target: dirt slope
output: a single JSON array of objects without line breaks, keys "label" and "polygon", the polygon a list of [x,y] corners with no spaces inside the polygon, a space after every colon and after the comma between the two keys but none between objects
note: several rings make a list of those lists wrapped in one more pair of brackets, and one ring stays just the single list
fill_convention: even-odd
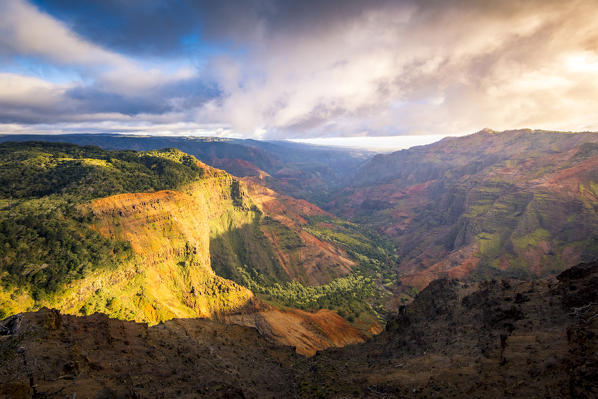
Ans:
[{"label": "dirt slope", "polygon": [[296,347],[297,353],[307,356],[312,356],[319,350],[331,347],[341,347],[347,345],[366,342],[366,336],[359,330],[351,325],[335,312],[326,309],[322,309],[316,312],[307,312],[297,309],[289,309],[283,310],[265,306],[261,311],[242,314],[228,315],[224,317],[225,322],[256,328],[264,336],[279,344]]}]

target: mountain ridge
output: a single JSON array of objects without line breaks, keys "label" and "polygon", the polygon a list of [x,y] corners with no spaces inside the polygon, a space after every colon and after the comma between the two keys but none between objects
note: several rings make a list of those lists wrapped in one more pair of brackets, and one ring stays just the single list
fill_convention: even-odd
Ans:
[{"label": "mountain ridge", "polygon": [[283,141],[267,141],[213,137],[159,136],[147,136],[112,134],[63,134],[59,135],[0,135],[0,142],[9,141],[29,141],[66,142],[79,145],[90,145],[109,150],[125,150],[148,151],[166,148],[176,148],[195,157],[216,168],[223,169],[236,177],[260,176],[263,185],[285,194],[323,204],[335,187],[343,185],[352,170],[360,165],[373,154],[364,150],[347,150],[331,147],[326,147]]},{"label": "mountain ridge", "polygon": [[338,192],[328,209],[355,222],[366,224],[392,239],[399,249],[401,260],[398,270],[402,284],[419,289],[442,274],[463,278],[473,275],[479,279],[513,275],[532,277],[558,272],[577,263],[590,260],[598,255],[598,238],[595,233],[598,220],[596,212],[598,201],[595,190],[598,179],[598,133],[565,133],[525,130],[495,133],[481,132],[464,137],[446,138],[433,144],[376,156],[358,171],[352,185]]}]

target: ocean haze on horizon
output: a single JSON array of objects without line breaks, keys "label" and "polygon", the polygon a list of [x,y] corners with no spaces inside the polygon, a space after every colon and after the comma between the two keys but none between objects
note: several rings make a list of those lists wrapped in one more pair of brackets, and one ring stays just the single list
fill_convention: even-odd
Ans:
[{"label": "ocean haze on horizon", "polygon": [[411,0],[370,2],[365,0],[288,2],[271,0],[225,1],[130,1],[7,0],[0,3],[0,133],[33,133],[120,132],[130,134],[233,136],[251,138],[325,141],[329,137],[365,136],[369,137],[459,135],[489,127],[500,131],[523,127],[548,130],[598,131],[598,20],[595,0],[548,0],[485,2],[476,0],[422,1]]},{"label": "ocean haze on horizon", "polygon": [[388,152],[392,152],[413,147],[431,144],[439,141],[447,137],[457,137],[459,136],[439,135],[413,135],[391,136],[362,136],[340,137],[329,137],[273,140],[261,138],[244,137],[232,134],[226,135],[227,132],[219,135],[200,133],[186,135],[174,132],[169,134],[160,133],[156,134],[144,132],[85,132],[71,133],[58,131],[46,132],[39,132],[31,131],[15,133],[6,133],[0,131],[0,136],[20,135],[27,136],[40,136],[81,135],[108,135],[116,137],[158,137],[181,138],[199,138],[203,139],[212,138],[238,140],[249,139],[261,141],[298,143],[323,147],[329,147],[347,150],[362,150],[381,153]]},{"label": "ocean haze on horizon", "polygon": [[314,138],[298,139],[291,139],[289,141],[312,145],[338,147],[349,149],[361,149],[378,152],[391,152],[404,149],[408,149],[415,146],[428,145],[439,141],[446,137],[454,137],[456,136],[436,135],[405,135],[401,136],[365,136],[343,137]]}]

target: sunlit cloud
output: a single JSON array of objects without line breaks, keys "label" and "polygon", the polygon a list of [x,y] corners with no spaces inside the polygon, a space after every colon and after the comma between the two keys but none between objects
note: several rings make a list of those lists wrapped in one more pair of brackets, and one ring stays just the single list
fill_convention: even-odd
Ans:
[{"label": "sunlit cloud", "polygon": [[[593,0],[552,1],[548,0],[487,2],[477,1],[317,1],[289,2],[269,0],[238,2],[181,1],[169,4],[156,1],[91,3],[73,10],[60,1],[8,0],[0,4],[0,121],[3,132],[35,129],[76,130],[86,123],[111,131],[145,129],[148,133],[211,132],[216,125],[233,135],[258,138],[319,138],[328,137],[466,134],[487,127],[499,130],[524,127],[569,130],[598,130],[598,24],[598,4]],[[21,69],[17,59],[66,71],[59,79]]]}]

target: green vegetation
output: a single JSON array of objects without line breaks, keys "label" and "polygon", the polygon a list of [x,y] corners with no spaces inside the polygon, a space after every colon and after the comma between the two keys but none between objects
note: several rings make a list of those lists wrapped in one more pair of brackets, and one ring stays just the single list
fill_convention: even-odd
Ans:
[{"label": "green vegetation", "polygon": [[35,299],[40,299],[47,292],[53,292],[61,285],[82,277],[88,272],[96,268],[113,267],[133,255],[129,243],[106,239],[94,230],[84,227],[90,220],[74,208],[53,199],[47,201],[56,206],[51,210],[43,209],[45,204],[40,200],[14,204],[0,211],[0,253],[2,276],[2,284],[9,286],[29,287]]},{"label": "green vegetation", "polygon": [[582,184],[579,185],[579,191],[582,196],[583,196],[586,191],[590,192],[594,197],[598,198],[598,184],[591,182],[590,181],[587,187]]},{"label": "green vegetation", "polygon": [[380,291],[372,277],[365,276],[361,273],[354,273],[348,276],[335,279],[327,284],[315,286],[307,286],[295,281],[284,283],[276,283],[270,284],[260,281],[261,276],[257,274],[251,275],[247,273],[244,277],[244,284],[266,301],[306,310],[331,309],[336,311],[351,322],[362,317],[366,317],[373,314],[382,320],[385,316],[384,311],[379,301]]},{"label": "green vegetation", "polygon": [[263,232],[274,235],[287,255],[292,257],[295,250],[305,245],[294,231],[269,217],[257,214],[252,223],[241,228],[229,231],[211,241],[212,267],[218,274],[249,288],[267,302],[306,310],[333,309],[350,321],[371,318],[373,314],[382,321],[386,315],[382,304],[388,293],[388,289],[396,284],[397,274],[391,270],[397,259],[394,249],[390,243],[370,231],[355,224],[328,216],[312,216],[303,229],[320,239],[329,242],[342,249],[358,263],[351,275],[330,280],[327,284],[312,286],[297,280],[291,281],[276,258],[270,242]]},{"label": "green vegetation", "polygon": [[274,251],[269,241],[260,228],[261,224],[266,220],[266,225],[273,224],[270,218],[262,218],[262,214],[253,212],[253,220],[249,223],[237,228],[229,229],[210,240],[211,267],[217,274],[245,286],[245,275],[249,273],[262,276],[262,281],[266,284],[273,284],[280,281],[289,281],[289,277],[285,272],[274,255]]},{"label": "green vegetation", "polygon": [[134,151],[107,151],[91,146],[82,147],[67,144],[32,142],[34,143],[8,143],[0,144],[0,198],[18,199],[39,198],[53,194],[68,195],[71,201],[80,202],[119,193],[152,191],[177,188],[198,178],[203,174],[203,169],[198,166],[195,158],[174,149],[159,151],[138,152]]},{"label": "green vegetation", "polygon": [[198,166],[195,158],[176,150],[140,152],[128,151],[105,151],[95,147],[83,147],[67,144],[29,142],[0,144],[0,281],[5,288],[16,287],[27,288],[35,299],[41,299],[69,282],[82,277],[90,271],[100,268],[114,267],[133,255],[129,243],[104,238],[89,227],[93,222],[93,216],[78,206],[92,199],[120,193],[161,190],[177,188],[202,176],[204,171]]},{"label": "green vegetation", "polygon": [[[341,315],[360,317],[360,311],[374,313],[380,321],[388,317],[383,304],[390,293],[390,289],[396,286],[399,277],[394,267],[398,261],[396,246],[388,239],[363,226],[340,219],[324,216],[311,216],[308,225],[303,228],[320,239],[330,242],[346,251],[348,255],[358,262],[351,275],[334,281],[330,283],[329,294],[322,296],[322,303],[330,302],[333,308],[338,310]],[[336,291],[338,287],[344,287],[346,294],[342,295],[336,295],[343,290]]]},{"label": "green vegetation", "polygon": [[397,277],[396,272],[392,269],[398,260],[396,246],[387,238],[382,236],[363,226],[344,220],[326,216],[311,216],[308,225],[303,228],[320,239],[330,242],[346,251],[348,255],[358,262],[358,267],[353,271],[367,276],[374,276],[376,281],[389,285],[390,280],[395,281]]},{"label": "green vegetation", "polygon": [[515,237],[512,238],[514,245],[518,248],[524,249],[530,246],[536,246],[541,241],[550,239],[550,233],[547,229],[539,228],[533,232],[529,234],[519,237],[515,238]]}]

